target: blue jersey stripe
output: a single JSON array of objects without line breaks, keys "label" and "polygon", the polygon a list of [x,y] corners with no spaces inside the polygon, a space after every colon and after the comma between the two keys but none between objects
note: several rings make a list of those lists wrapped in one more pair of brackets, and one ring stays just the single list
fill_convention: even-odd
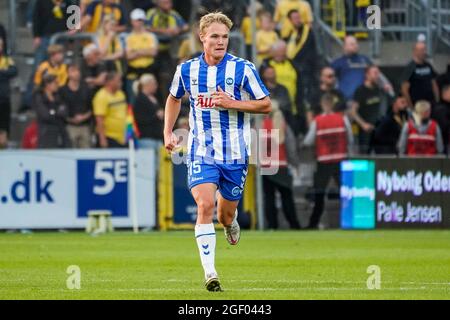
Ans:
[{"label": "blue jersey stripe", "polygon": [[224,110],[221,110],[220,113],[221,128],[222,140],[223,145],[222,146],[222,151],[224,158],[224,160],[231,159],[231,149],[229,125],[229,115],[228,111]]}]

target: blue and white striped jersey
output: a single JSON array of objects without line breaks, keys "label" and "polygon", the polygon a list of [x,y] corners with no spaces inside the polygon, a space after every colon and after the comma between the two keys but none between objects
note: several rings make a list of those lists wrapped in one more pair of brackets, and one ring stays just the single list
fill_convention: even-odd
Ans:
[{"label": "blue and white striped jersey", "polygon": [[219,86],[235,99],[243,101],[261,99],[270,94],[262,82],[254,65],[250,62],[227,53],[219,64],[215,66],[209,66],[204,59],[204,54],[198,57],[185,62],[178,66],[169,92],[178,100],[187,92],[190,97],[190,106],[189,121],[190,129],[188,141],[188,154],[192,158],[203,158],[226,163],[246,159],[250,154],[251,133],[250,128],[250,114],[233,110],[228,110],[216,107],[212,103],[211,94],[217,91]]}]

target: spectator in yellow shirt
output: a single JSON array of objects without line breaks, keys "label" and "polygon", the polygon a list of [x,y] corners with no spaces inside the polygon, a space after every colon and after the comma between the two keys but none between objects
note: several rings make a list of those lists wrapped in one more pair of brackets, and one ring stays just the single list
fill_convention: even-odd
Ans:
[{"label": "spectator in yellow shirt", "polygon": [[280,31],[280,35],[283,39],[287,40],[290,34],[293,30],[293,26],[288,18],[288,13],[292,10],[296,10],[301,14],[301,19],[305,24],[312,25],[313,20],[313,16],[310,4],[306,1],[300,0],[282,0],[278,2],[275,10],[274,17],[275,22],[277,23]]},{"label": "spectator in yellow shirt", "polygon": [[97,32],[101,26],[102,22],[105,17],[110,16],[117,22],[115,29],[116,32],[122,32],[126,30],[126,21],[123,7],[114,0],[103,0],[99,1],[93,1],[86,7],[84,15],[81,20],[82,29],[88,32]]},{"label": "spectator in yellow shirt", "polygon": [[120,40],[115,31],[116,21],[110,17],[106,17],[103,21],[102,26],[97,36],[98,47],[102,61],[106,62],[107,70],[110,71],[115,71],[121,74],[123,73],[122,66],[122,59],[124,56],[124,51]]},{"label": "spectator in yellow shirt", "polygon": [[122,83],[120,74],[113,72],[107,74],[104,87],[98,91],[93,100],[93,109],[96,120],[96,129],[98,137],[98,146],[102,148],[121,148],[125,147],[125,136],[127,109],[126,97],[124,93],[120,88],[122,87]]},{"label": "spectator in yellow shirt", "polygon": [[271,57],[271,48],[279,39],[278,35],[274,29],[274,23],[271,15],[269,12],[265,12],[260,15],[261,30],[257,31],[256,38],[257,57],[257,61],[258,65],[265,59]]},{"label": "spectator in yellow shirt", "polygon": [[58,84],[61,87],[65,85],[67,81],[68,77],[67,70],[67,65],[63,63],[64,61],[64,50],[63,46],[59,45],[50,45],[48,48],[48,53],[49,59],[41,63],[38,68],[35,74],[34,79],[34,85],[39,86],[42,81],[42,77],[46,74],[51,74],[56,76]]},{"label": "spectator in yellow shirt", "polygon": [[[242,20],[241,25],[240,31],[244,38],[246,50],[246,59],[251,60],[252,58],[252,25],[250,13],[250,6],[248,6],[247,9],[246,14]],[[255,2],[257,16],[261,13],[262,9],[263,9],[261,4],[259,2]],[[256,24],[257,31],[260,27],[260,21],[261,20],[257,19],[255,24]]]},{"label": "spectator in yellow shirt", "polygon": [[146,18],[145,13],[142,9],[135,9],[131,12],[132,30],[126,40],[126,57],[128,65],[126,79],[127,80],[126,84],[128,99],[128,101],[133,102],[134,98],[134,93],[132,89],[134,81],[138,79],[141,75],[149,73],[152,74],[156,73],[155,57],[158,51],[158,41],[153,33],[146,31],[144,24],[145,18]]}]

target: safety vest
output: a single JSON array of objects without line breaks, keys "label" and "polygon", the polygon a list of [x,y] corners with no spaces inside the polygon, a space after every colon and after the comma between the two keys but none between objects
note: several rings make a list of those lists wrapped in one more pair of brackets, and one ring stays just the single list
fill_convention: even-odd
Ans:
[{"label": "safety vest", "polygon": [[437,154],[436,138],[437,124],[434,120],[430,120],[430,123],[425,133],[420,133],[414,125],[413,121],[409,119],[408,124],[407,155],[433,155]]},{"label": "safety vest", "polygon": [[323,114],[319,115],[315,118],[316,124],[316,154],[318,162],[325,163],[335,163],[347,158],[347,136],[343,114],[337,113],[331,113],[329,114]]},{"label": "safety vest", "polygon": [[[276,166],[281,167],[287,167],[287,157],[285,143],[285,139],[280,144],[277,140],[278,137],[271,135],[273,128],[275,130],[273,121],[271,117],[267,115],[262,123],[262,131],[262,137],[264,142],[267,147],[265,154],[260,154],[261,158],[260,159],[262,167]],[[284,122],[281,131],[286,129],[286,125]],[[278,148],[278,155],[276,155],[275,148]]]}]

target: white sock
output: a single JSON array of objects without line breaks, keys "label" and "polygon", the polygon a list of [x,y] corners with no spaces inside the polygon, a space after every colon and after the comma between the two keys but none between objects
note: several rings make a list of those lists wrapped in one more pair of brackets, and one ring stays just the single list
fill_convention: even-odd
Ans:
[{"label": "white sock", "polygon": [[195,224],[195,235],[200,255],[201,261],[205,274],[205,278],[212,273],[217,274],[214,263],[215,255],[216,240],[216,236],[213,222],[210,224]]}]

